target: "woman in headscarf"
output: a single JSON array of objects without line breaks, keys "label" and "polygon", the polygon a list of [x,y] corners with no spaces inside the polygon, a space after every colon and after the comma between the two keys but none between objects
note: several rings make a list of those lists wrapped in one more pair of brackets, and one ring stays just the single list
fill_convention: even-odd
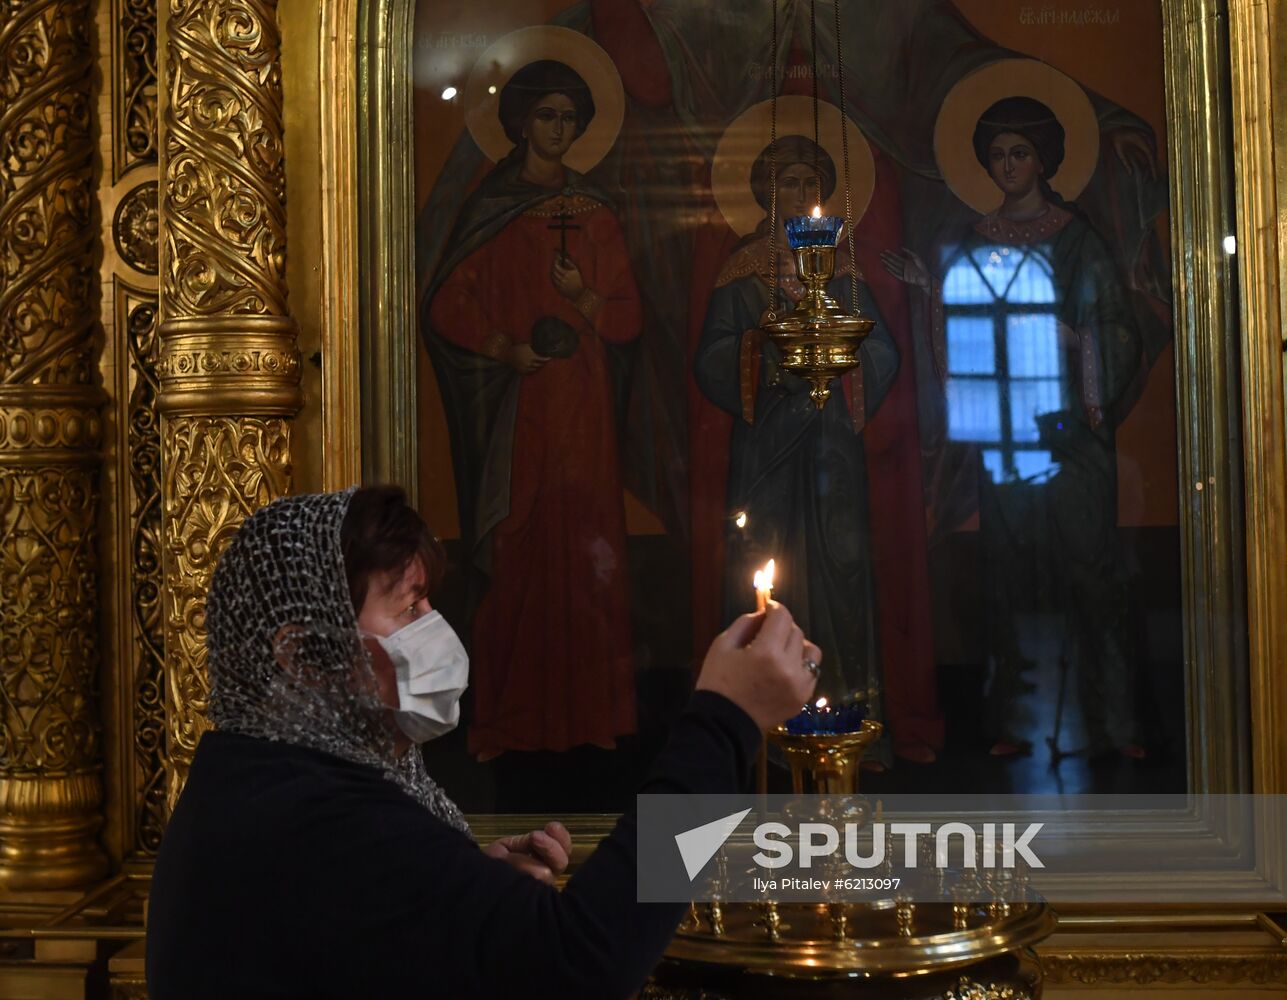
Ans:
[{"label": "woman in headscarf", "polygon": [[936,275],[912,252],[883,254],[886,269],[929,296],[936,366],[945,385],[950,438],[979,441],[981,464],[977,497],[984,562],[989,648],[993,669],[986,724],[995,756],[1024,751],[1022,696],[1034,689],[1022,675],[1035,665],[1020,649],[1019,618],[1025,615],[1062,617],[1061,666],[1077,678],[1089,752],[1143,756],[1137,740],[1128,620],[1127,564],[1117,532],[1117,466],[1115,430],[1127,410],[1129,388],[1140,367],[1141,341],[1131,304],[1112,253],[1084,215],[1050,187],[1065,154],[1065,129],[1047,104],[1018,95],[997,101],[980,116],[973,135],[974,154],[1004,195],[1001,207],[976,222]]},{"label": "woman in headscarf", "polygon": [[445,256],[423,299],[422,326],[442,391],[451,434],[462,531],[474,568],[485,577],[473,622],[471,647],[476,675],[468,748],[483,760],[506,751],[562,751],[588,744],[610,749],[636,726],[625,523],[613,383],[613,354],[641,334],[642,313],[623,235],[607,196],[563,160],[596,114],[586,81],[561,61],[543,60],[518,69],[499,94],[499,118],[514,148],[483,180],[462,208]]},{"label": "woman in headscarf", "polygon": [[[784,232],[777,235],[778,261],[769,258],[770,159],[776,154],[779,219],[809,213],[815,205],[824,205],[836,189],[837,173],[831,158],[808,138],[790,134],[763,150],[751,169],[752,190],[767,216],[756,231],[734,250],[716,283],[695,360],[695,377],[704,395],[734,417],[726,504],[728,537],[724,592],[725,622],[735,618],[754,567],[771,557],[777,560],[782,600],[795,608],[804,628],[828,653],[820,688],[831,700],[859,698],[868,701],[869,718],[881,718],[879,661],[872,576],[868,494],[862,430],[898,374],[899,354],[864,281],[858,280],[859,308],[878,323],[861,347],[862,368],[852,376],[833,381],[831,395],[822,411],[814,407],[806,381],[780,368],[781,353],[762,332],[772,289],[781,276],[780,314],[790,310],[803,294]],[[842,244],[828,294],[853,310],[848,256]]]},{"label": "woman in headscarf", "polygon": [[[399,490],[387,487],[287,498],[264,507],[245,522],[218,563],[206,607],[213,730],[202,737],[154,867],[148,916],[147,975],[152,1000],[246,997],[490,997],[533,994],[594,998],[626,997],[638,989],[665,947],[685,907],[637,903],[635,817],[627,815],[560,892],[550,884],[567,863],[571,842],[560,824],[478,849],[459,810],[426,773],[416,744],[453,727],[468,668],[459,641],[428,601],[442,568],[441,549]],[[691,700],[641,792],[742,792],[763,730],[793,714],[812,694],[819,654],[780,604],[763,615],[743,616],[711,646]]]}]

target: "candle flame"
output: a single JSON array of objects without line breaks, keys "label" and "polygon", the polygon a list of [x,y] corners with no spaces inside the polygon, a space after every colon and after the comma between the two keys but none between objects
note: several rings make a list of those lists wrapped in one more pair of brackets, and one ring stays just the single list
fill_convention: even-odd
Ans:
[{"label": "candle flame", "polygon": [[828,699],[824,696],[819,698],[815,703],[815,708],[821,709],[825,707],[828,703]]},{"label": "candle flame", "polygon": [[746,527],[748,519],[745,511],[739,511],[735,518],[735,523],[738,528],[742,529]]},{"label": "candle flame", "polygon": [[761,570],[754,572],[753,583],[756,593],[756,613],[765,613],[772,592],[774,573],[774,561],[770,560]]},{"label": "candle flame", "polygon": [[811,213],[812,218],[817,219],[821,218],[822,214],[821,205],[815,205]]}]

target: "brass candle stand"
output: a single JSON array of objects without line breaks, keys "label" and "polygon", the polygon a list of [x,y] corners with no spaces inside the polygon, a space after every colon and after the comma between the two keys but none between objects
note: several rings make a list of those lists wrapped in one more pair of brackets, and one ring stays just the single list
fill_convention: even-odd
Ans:
[{"label": "brass candle stand", "polygon": [[[806,291],[791,313],[784,317],[768,321],[763,328],[782,354],[781,367],[807,380],[811,387],[810,396],[817,408],[822,409],[830,395],[830,382],[860,365],[858,353],[862,342],[874,327],[874,320],[863,315],[847,313],[839,303],[827,293],[827,286],[835,272],[836,243],[796,246],[793,250],[798,275]],[[842,229],[838,229],[832,239],[838,242]]]},{"label": "brass candle stand", "polygon": [[856,794],[860,762],[867,750],[882,734],[882,724],[865,719],[858,730],[843,732],[794,733],[781,725],[768,734],[768,740],[782,751],[792,775],[793,794],[825,796],[809,804],[804,799],[787,805],[783,814],[792,822],[809,821],[831,822],[840,825],[850,822],[865,825],[870,817],[870,810],[866,799]]},{"label": "brass candle stand", "polygon": [[[924,850],[911,885],[905,877],[898,888],[855,903],[838,890],[829,893],[837,898],[811,902],[728,902],[739,871],[745,883],[760,871],[748,863],[754,846],[730,841],[718,857],[714,903],[692,907],[640,1000],[712,1000],[865,997],[953,1000],[1038,1000],[1043,976],[1030,947],[1050,934],[1057,920],[1047,904],[1028,887],[1024,872],[951,873],[933,866],[930,853]],[[865,750],[881,735],[881,724],[865,719],[854,732],[799,732],[778,726],[768,737],[782,751],[791,770],[794,795],[827,795],[811,805],[804,798],[785,807],[791,818],[866,825],[871,817],[866,801],[858,793],[859,766]],[[863,873],[838,854],[822,863],[821,876],[834,881],[859,875],[888,877],[893,870],[888,832],[883,865]]]},{"label": "brass candle stand", "polygon": [[809,793],[824,795],[852,795],[856,793],[859,764],[868,747],[878,739],[883,730],[881,723],[865,719],[858,730],[847,732],[794,733],[781,725],[768,734],[769,741],[782,750],[792,774],[793,792],[798,795]]}]

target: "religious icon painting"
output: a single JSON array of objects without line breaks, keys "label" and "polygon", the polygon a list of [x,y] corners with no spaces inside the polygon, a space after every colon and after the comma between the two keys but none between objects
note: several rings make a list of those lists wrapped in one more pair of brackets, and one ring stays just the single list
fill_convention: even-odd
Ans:
[{"label": "religious icon painting", "polygon": [[[461,731],[426,748],[436,769],[475,811],[610,810],[626,802],[684,700],[712,636],[753,604],[752,572],[773,557],[777,594],[824,652],[819,689],[883,724],[862,781],[868,791],[1183,789],[1186,731],[1161,7],[1140,1],[1103,20],[1027,18],[1018,0],[863,1],[771,4],[518,0],[454,11],[424,1],[416,18],[415,94],[420,505],[451,551],[454,567],[437,602],[469,643],[473,673]],[[804,293],[780,221],[815,209],[846,218],[829,294],[874,322],[856,370],[837,380],[820,409],[762,328]],[[770,762],[770,784],[785,785],[787,772]]]},{"label": "religious icon painting", "polygon": [[637,730],[624,507],[614,371],[625,368],[643,324],[639,290],[612,197],[575,165],[591,169],[614,141],[622,113],[621,82],[605,52],[582,34],[559,28],[530,28],[507,36],[484,53],[464,92],[478,99],[467,120],[473,140],[491,163],[462,203],[422,296],[425,342],[448,414],[463,539],[469,538],[470,617],[472,714],[467,729],[467,750],[481,762],[507,753],[566,752],[583,746],[610,749]]}]

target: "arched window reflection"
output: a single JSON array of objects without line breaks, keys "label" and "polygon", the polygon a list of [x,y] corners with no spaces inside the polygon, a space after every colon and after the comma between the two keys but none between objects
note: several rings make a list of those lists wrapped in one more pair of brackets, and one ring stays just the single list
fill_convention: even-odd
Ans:
[{"label": "arched window reflection", "polygon": [[1055,294],[1051,265],[1035,247],[979,246],[949,265],[942,287],[947,355],[948,432],[951,439],[979,444],[984,465],[994,482],[1041,481],[1058,469],[1049,450],[1041,447],[1038,417],[1066,408],[1063,373],[1064,359],[1058,343]]}]

